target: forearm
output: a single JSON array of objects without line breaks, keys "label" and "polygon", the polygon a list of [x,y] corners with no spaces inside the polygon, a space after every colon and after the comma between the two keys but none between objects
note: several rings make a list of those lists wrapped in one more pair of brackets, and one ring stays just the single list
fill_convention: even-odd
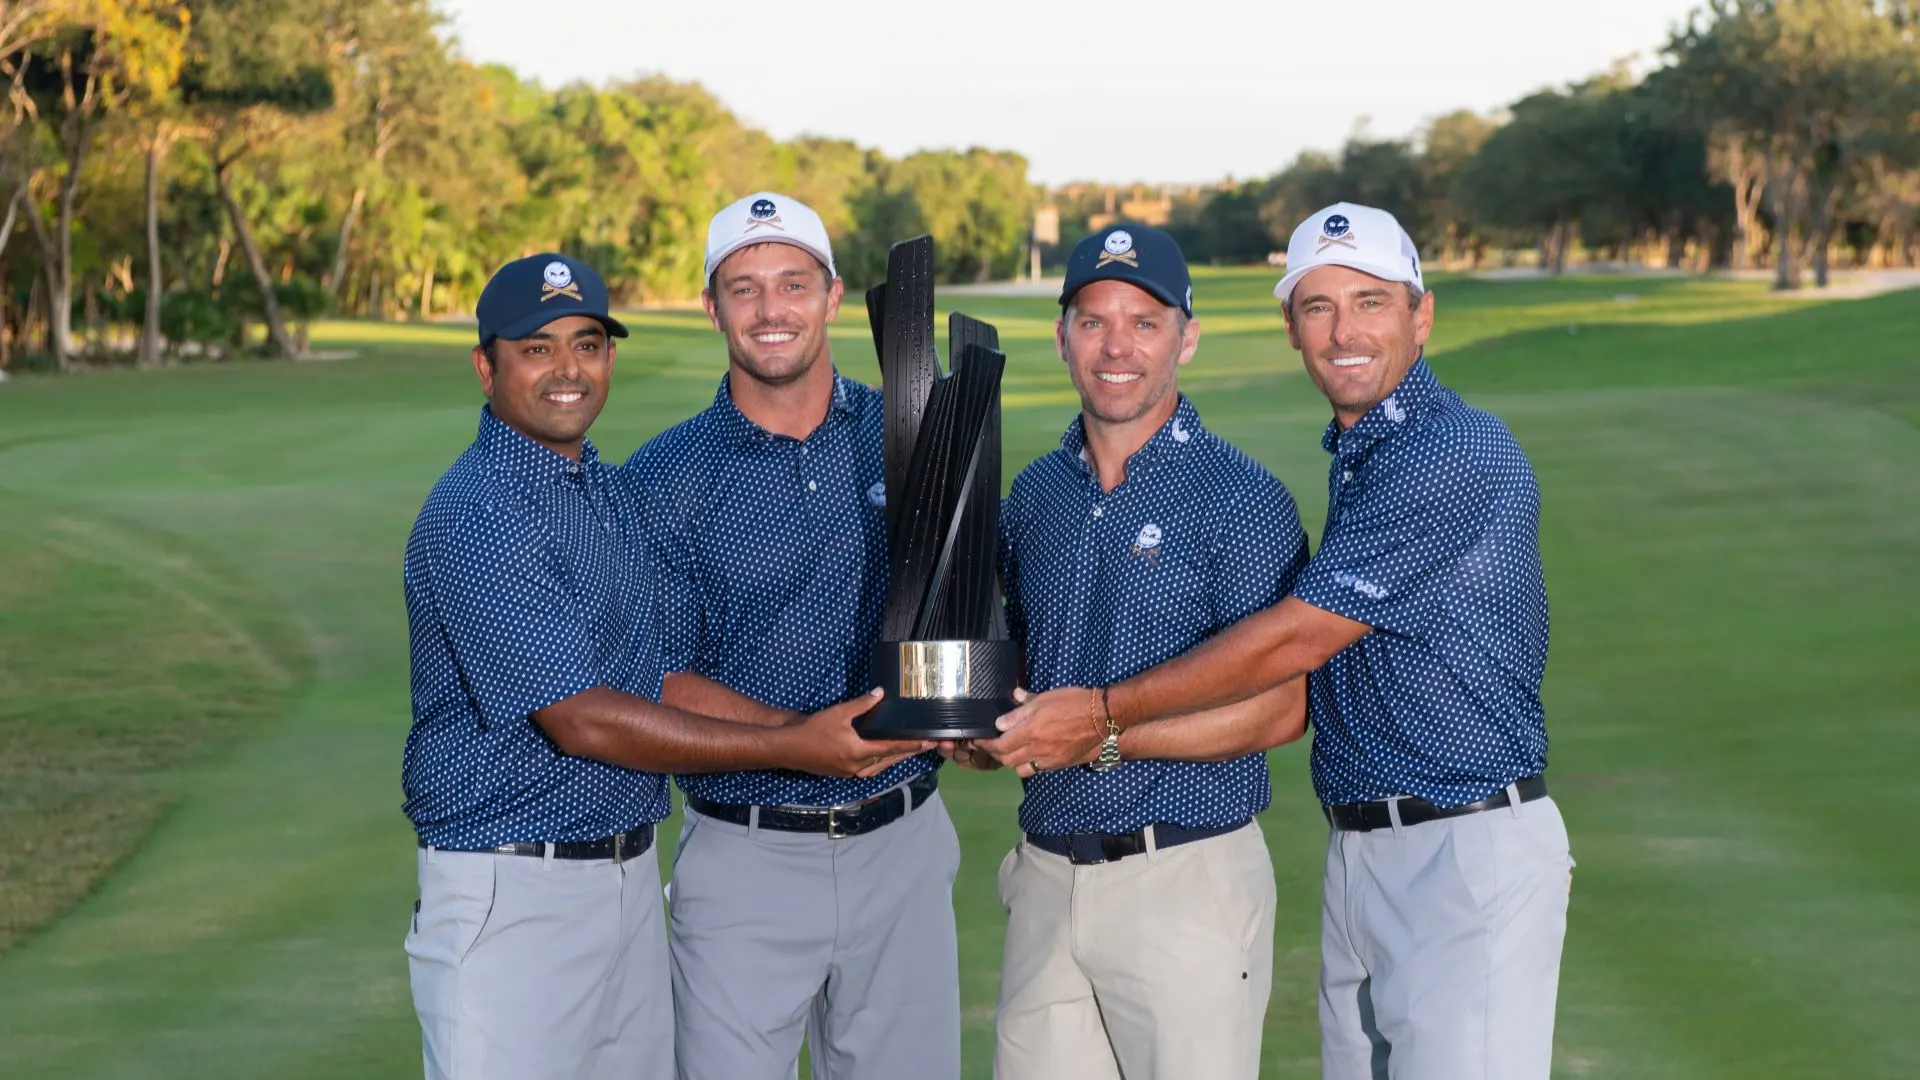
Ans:
[{"label": "forearm", "polygon": [[1122,731],[1119,743],[1122,758],[1206,762],[1229,761],[1298,739],[1305,727],[1305,679],[1294,679],[1266,692],[1226,706],[1136,724]]},{"label": "forearm", "polygon": [[785,730],[715,719],[604,687],[595,687],[534,713],[534,718],[565,753],[628,768],[655,772],[698,773],[780,767],[786,754]]},{"label": "forearm", "polygon": [[1109,688],[1108,706],[1116,723],[1125,728],[1170,717],[1231,705],[1270,691],[1313,670],[1371,628],[1290,598],[1249,616],[1194,649]]},{"label": "forearm", "polygon": [[707,677],[691,672],[673,672],[664,678],[661,703],[679,710],[725,721],[768,727],[782,726],[800,718],[801,714],[761,703]]}]

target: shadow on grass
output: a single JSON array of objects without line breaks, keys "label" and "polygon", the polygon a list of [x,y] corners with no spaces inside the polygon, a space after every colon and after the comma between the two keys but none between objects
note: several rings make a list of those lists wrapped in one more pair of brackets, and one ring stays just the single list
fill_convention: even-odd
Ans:
[{"label": "shadow on grass", "polygon": [[85,897],[142,844],[179,796],[174,777],[253,732],[314,678],[307,635],[239,572],[166,536],[93,514],[0,492],[0,546],[9,560],[0,587],[0,718],[0,813],[15,841],[0,849],[0,954],[27,938]]}]

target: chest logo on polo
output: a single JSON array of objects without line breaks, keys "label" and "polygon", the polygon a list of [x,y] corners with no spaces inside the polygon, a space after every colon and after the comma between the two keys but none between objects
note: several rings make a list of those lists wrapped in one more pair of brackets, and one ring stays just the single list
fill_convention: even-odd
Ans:
[{"label": "chest logo on polo", "polygon": [[884,508],[886,504],[886,490],[884,480],[876,482],[867,489],[866,496],[870,505],[875,508]]},{"label": "chest logo on polo", "polygon": [[1164,536],[1162,528],[1156,524],[1148,523],[1142,526],[1129,550],[1131,555],[1144,559],[1152,565],[1160,552]]},{"label": "chest logo on polo", "polygon": [[1130,234],[1124,230],[1117,230],[1107,236],[1103,243],[1103,252],[1096,264],[1095,270],[1116,262],[1135,268],[1139,266],[1138,255],[1133,252],[1133,239]]},{"label": "chest logo on polo", "polygon": [[1171,426],[1171,436],[1177,443],[1185,443],[1189,441],[1192,434],[1184,428],[1183,421],[1176,417]]},{"label": "chest logo on polo", "polygon": [[542,303],[557,296],[565,295],[578,301],[582,299],[578,286],[574,281],[570,267],[563,262],[556,260],[548,264],[543,270]]},{"label": "chest logo on polo", "polygon": [[1382,403],[1383,413],[1389,421],[1396,424],[1402,422],[1406,416],[1404,409],[1400,407],[1393,397],[1389,395]]}]

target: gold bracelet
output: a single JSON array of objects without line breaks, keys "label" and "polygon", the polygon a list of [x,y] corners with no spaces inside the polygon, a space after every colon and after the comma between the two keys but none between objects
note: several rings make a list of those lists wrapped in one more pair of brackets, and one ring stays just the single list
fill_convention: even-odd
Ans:
[{"label": "gold bracelet", "polygon": [[1107,732],[1107,726],[1101,719],[1099,708],[1104,695],[1104,688],[1089,688],[1089,719],[1095,730],[1097,740],[1104,739]]}]

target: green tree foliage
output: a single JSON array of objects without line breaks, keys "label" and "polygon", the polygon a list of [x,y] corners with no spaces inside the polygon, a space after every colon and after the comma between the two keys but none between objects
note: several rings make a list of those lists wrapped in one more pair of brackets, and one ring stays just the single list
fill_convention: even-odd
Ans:
[{"label": "green tree foliage", "polygon": [[[541,87],[500,66],[476,65],[460,57],[432,0],[0,0],[0,76],[30,77],[0,138],[0,199],[29,192],[0,210],[36,239],[37,257],[0,264],[8,286],[0,348],[66,336],[56,355],[137,347],[148,363],[185,355],[241,355],[263,335],[269,354],[301,355],[305,321],[325,311],[380,317],[429,317],[469,311],[485,278],[501,263],[532,251],[560,249],[596,262],[621,302],[679,300],[698,294],[707,220],[721,206],[757,188],[785,191],[817,208],[835,240],[843,273],[857,289],[883,275],[888,245],[922,230],[935,233],[944,281],[1010,274],[1021,264],[1037,193],[1019,156],[986,149],[923,152],[898,161],[846,141],[806,136],[782,143],[743,123],[704,87],[653,76],[600,86]],[[63,329],[87,312],[85,343]],[[150,331],[127,334],[141,308]],[[73,243],[62,248],[62,205]]]}]

